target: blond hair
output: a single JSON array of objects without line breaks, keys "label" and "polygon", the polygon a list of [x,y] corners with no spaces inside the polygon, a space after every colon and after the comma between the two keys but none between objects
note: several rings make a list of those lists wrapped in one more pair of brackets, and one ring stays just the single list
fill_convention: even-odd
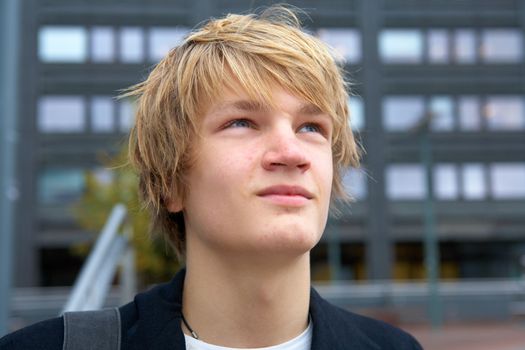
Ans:
[{"label": "blond hair", "polygon": [[220,19],[213,19],[189,35],[180,46],[173,48],[156,66],[145,81],[128,89],[124,96],[134,96],[138,98],[135,124],[130,135],[130,160],[139,173],[141,196],[153,215],[153,228],[163,233],[180,257],[185,254],[185,236],[184,219],[182,213],[170,213],[166,206],[168,201],[174,199],[183,202],[187,191],[184,179],[185,171],[190,165],[192,137],[197,135],[198,120],[209,103],[217,100],[223,88],[242,89],[253,99],[272,105],[272,88],[276,85],[313,104],[332,117],[334,126],[332,144],[334,173],[332,193],[334,198],[346,198],[342,182],[342,172],[350,166],[359,166],[359,153],[348,121],[347,88],[342,70],[335,62],[327,46],[316,38],[302,31],[296,12],[281,6],[269,8],[260,14],[240,15],[232,14]]}]

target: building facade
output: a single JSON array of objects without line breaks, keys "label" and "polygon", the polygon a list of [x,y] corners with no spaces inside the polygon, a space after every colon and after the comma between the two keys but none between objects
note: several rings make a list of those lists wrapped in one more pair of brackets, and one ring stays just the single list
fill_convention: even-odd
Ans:
[{"label": "building facade", "polygon": [[[289,1],[309,14],[305,21],[306,28],[333,47],[336,57],[343,61],[352,83],[350,103],[352,127],[365,150],[362,169],[348,171],[344,183],[356,199],[340,217],[331,219],[321,243],[312,251],[313,279],[383,279],[416,280],[426,277],[425,255],[434,250],[441,278],[515,278],[524,272],[520,262],[525,253],[525,0],[483,1],[342,0],[320,1]],[[207,18],[269,5],[270,1],[182,0],[89,0],[23,0],[20,36],[19,133],[17,175],[20,196],[16,205],[15,286],[71,285],[83,261],[71,254],[72,245],[93,240],[95,233],[80,229],[70,209],[85,191],[85,174],[90,173],[102,179],[111,178],[111,171],[101,166],[101,156],[115,154],[125,141],[133,116],[133,102],[114,99],[120,90],[144,79],[153,65],[192,28]]]}]

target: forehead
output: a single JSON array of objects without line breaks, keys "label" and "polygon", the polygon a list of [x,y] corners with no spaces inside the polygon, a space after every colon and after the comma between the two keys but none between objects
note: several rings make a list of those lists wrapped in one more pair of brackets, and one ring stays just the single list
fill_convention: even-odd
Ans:
[{"label": "forehead", "polygon": [[294,114],[307,115],[318,115],[325,114],[317,105],[298,96],[280,87],[276,86],[272,91],[269,96],[263,99],[257,99],[251,96],[246,92],[239,89],[234,90],[229,88],[225,88],[224,93],[214,101],[210,103],[205,114],[228,113],[233,113],[237,112],[246,113],[251,113],[270,112],[280,110]]}]

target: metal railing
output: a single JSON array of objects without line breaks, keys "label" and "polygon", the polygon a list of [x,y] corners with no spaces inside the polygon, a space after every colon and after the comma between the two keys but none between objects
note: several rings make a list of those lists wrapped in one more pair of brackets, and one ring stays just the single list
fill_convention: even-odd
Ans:
[{"label": "metal railing", "polygon": [[[331,300],[350,298],[354,300],[358,300],[362,298],[379,299],[385,297],[392,299],[398,298],[407,299],[418,297],[428,297],[429,293],[427,283],[423,281],[419,282],[408,281],[404,282],[386,280],[373,282],[368,281],[358,282],[347,281],[333,282],[314,282],[314,286],[320,294]],[[501,295],[516,296],[525,295],[525,280],[519,279],[466,279],[453,281],[447,280],[442,280],[439,282],[440,286],[440,295],[446,297],[460,297],[464,296],[469,297]]]},{"label": "metal railing", "polygon": [[[444,280],[439,281],[440,312],[443,316],[443,321],[451,322],[509,320],[516,318],[525,319],[525,280],[518,278],[512,279]],[[341,281],[329,283],[314,283],[314,287],[324,298],[337,305],[359,312],[374,314],[379,313],[394,315],[401,321],[409,323],[432,321],[426,311],[431,298],[430,292],[426,282],[400,282],[396,281],[356,282]]]},{"label": "metal railing", "polygon": [[20,15],[23,6],[20,1],[14,0],[0,1],[0,127],[0,337],[8,331],[8,321],[10,310],[9,300],[11,296],[12,280],[12,264],[14,232],[14,223],[15,201],[18,195],[16,168],[16,153],[18,141],[17,131],[18,109],[18,100],[19,48],[21,25]]},{"label": "metal railing", "polygon": [[121,298],[123,303],[131,300],[136,292],[136,281],[134,265],[134,252],[130,243],[132,233],[130,224],[126,222],[127,213],[124,205],[118,203],[112,210],[110,215],[100,234],[75,283],[69,298],[62,312],[75,311],[94,310],[102,308],[118,266],[121,265]]}]

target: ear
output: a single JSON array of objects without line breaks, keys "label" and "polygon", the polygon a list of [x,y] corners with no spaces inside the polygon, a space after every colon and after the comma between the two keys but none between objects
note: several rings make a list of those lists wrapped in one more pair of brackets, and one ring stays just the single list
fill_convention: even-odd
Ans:
[{"label": "ear", "polygon": [[167,200],[166,207],[168,210],[168,211],[172,213],[176,213],[182,211],[183,207],[182,200],[177,198],[175,199],[171,199]]}]

